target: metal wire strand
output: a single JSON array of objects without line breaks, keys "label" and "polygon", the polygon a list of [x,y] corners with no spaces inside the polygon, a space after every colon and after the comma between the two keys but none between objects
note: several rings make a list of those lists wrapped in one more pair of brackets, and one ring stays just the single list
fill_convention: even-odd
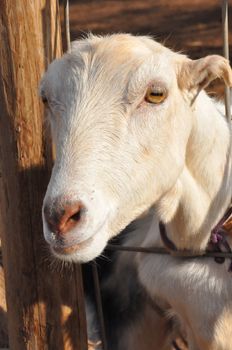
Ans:
[{"label": "metal wire strand", "polygon": [[123,246],[118,245],[114,244],[107,244],[107,249],[115,251],[119,250],[120,251],[137,252],[144,253],[157,254],[166,255],[170,255],[181,258],[221,258],[232,259],[232,253],[226,252],[206,251],[201,254],[202,253],[194,253],[196,252],[186,250],[171,252],[164,248],[154,247],[149,248],[145,247]]},{"label": "metal wire strand", "polygon": [[[222,22],[223,42],[223,53],[225,58],[229,60],[229,49],[228,30],[228,0],[223,0],[222,3]],[[225,108],[227,119],[230,123],[231,121],[231,91],[229,87],[225,87]]]},{"label": "metal wire strand", "polygon": [[99,279],[97,266],[95,260],[92,265],[92,269],[94,285],[94,289],[96,301],[97,310],[98,318],[100,326],[100,330],[102,343],[103,350],[107,350],[107,344],[105,328],[104,318],[101,295]]},{"label": "metal wire strand", "polygon": [[70,27],[69,10],[69,0],[64,0],[64,19],[65,35],[66,45],[67,51],[70,51],[71,47],[70,32]]}]

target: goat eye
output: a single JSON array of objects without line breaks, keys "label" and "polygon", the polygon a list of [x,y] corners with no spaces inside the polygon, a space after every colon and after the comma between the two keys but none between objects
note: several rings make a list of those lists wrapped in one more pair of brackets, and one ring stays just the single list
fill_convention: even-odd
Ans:
[{"label": "goat eye", "polygon": [[145,101],[149,103],[158,104],[162,103],[166,98],[167,97],[167,93],[165,89],[161,88],[159,88],[149,87],[146,93],[145,97]]}]

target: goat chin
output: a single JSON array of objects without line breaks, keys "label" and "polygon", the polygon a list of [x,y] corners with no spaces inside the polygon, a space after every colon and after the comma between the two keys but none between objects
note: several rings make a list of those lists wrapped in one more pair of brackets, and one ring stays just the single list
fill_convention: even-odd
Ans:
[{"label": "goat chin", "polygon": [[73,247],[66,249],[63,248],[59,249],[55,249],[51,247],[51,251],[54,256],[59,259],[65,261],[79,263],[85,263],[93,260],[97,257],[101,255],[107,243],[107,241],[104,237],[101,231],[100,233],[96,234],[92,237],[86,241],[82,242],[79,244],[73,246]]}]

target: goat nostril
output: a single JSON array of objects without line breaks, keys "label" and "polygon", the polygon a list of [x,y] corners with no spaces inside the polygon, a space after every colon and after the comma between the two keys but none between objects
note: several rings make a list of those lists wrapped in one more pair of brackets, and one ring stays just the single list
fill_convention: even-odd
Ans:
[{"label": "goat nostril", "polygon": [[77,213],[73,214],[69,219],[70,220],[72,220],[76,222],[80,221],[81,217],[81,208]]},{"label": "goat nostril", "polygon": [[57,235],[62,235],[67,233],[81,222],[83,218],[83,214],[84,208],[83,204],[79,202],[73,203],[65,203],[58,202],[58,204],[52,206],[52,210],[48,210],[48,207],[45,207],[44,212],[47,224],[48,224],[49,229]]}]

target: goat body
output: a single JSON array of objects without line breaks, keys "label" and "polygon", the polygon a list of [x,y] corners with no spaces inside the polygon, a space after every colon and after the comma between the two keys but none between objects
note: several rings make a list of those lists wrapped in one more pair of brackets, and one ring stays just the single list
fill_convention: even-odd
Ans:
[{"label": "goat body", "polygon": [[[150,228],[146,232],[141,232],[143,247],[162,246],[157,222],[161,219],[166,226],[168,235],[178,248],[200,252],[206,249],[212,229],[223,215],[230,203],[232,191],[231,166],[231,133],[220,104],[209,97],[203,89],[214,79],[222,78],[228,86],[232,86],[232,73],[228,62],[222,57],[214,55],[194,61],[181,54],[175,53],[147,37],[136,37],[124,34],[105,37],[91,37],[74,43],[71,51],[50,65],[41,83],[41,96],[48,102],[53,138],[56,148],[56,159],[51,178],[44,201],[43,212],[44,235],[54,254],[61,259],[82,262],[88,261],[101,254],[108,240],[114,237],[130,223],[150,208],[154,207]],[[135,258],[136,270],[142,285],[151,299],[161,301],[165,306],[166,313],[175,315],[186,330],[190,350],[232,350],[232,280],[227,270],[229,262],[220,265],[209,259],[182,260],[174,257],[138,253]]]}]

